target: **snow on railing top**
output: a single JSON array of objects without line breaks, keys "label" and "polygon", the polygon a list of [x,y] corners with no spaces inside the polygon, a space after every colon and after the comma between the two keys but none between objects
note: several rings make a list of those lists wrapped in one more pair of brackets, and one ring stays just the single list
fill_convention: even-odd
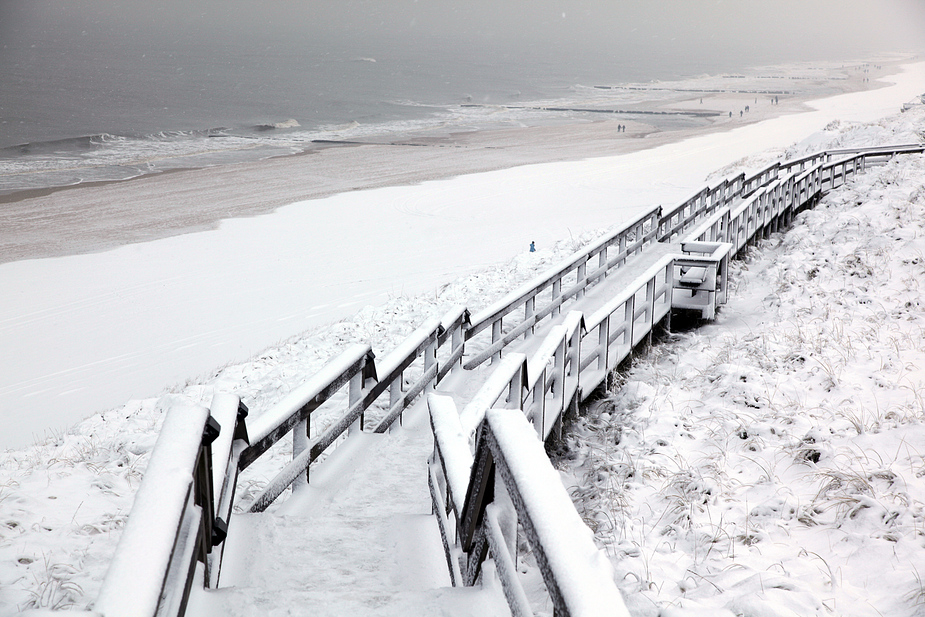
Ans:
[{"label": "snow on railing top", "polygon": [[584,327],[584,318],[582,313],[578,311],[571,311],[566,317],[565,323],[557,325],[550,329],[548,334],[534,354],[528,359],[527,368],[527,389],[532,390],[542,375],[543,370],[552,360],[556,351],[561,344],[575,329]]},{"label": "snow on railing top", "polygon": [[854,154],[862,154],[868,157],[876,157],[880,155],[891,155],[917,153],[925,152],[925,144],[908,144],[874,147],[848,148],[841,148],[828,150],[824,153],[830,157]]},{"label": "snow on railing top", "polygon": [[473,443],[476,429],[483,419],[486,410],[496,405],[501,397],[507,393],[512,383],[512,377],[521,370],[517,393],[517,400],[509,400],[510,404],[516,407],[520,406],[520,387],[524,385],[526,377],[524,370],[526,366],[526,355],[519,353],[511,353],[504,357],[497,368],[493,370],[491,374],[478,392],[464,408],[460,414],[460,424],[464,435]]},{"label": "snow on railing top", "polygon": [[472,455],[468,443],[468,436],[461,426],[459,413],[451,397],[434,393],[428,396],[427,402],[430,413],[432,427],[440,459],[449,488],[451,501],[461,506],[466,495],[472,463]]},{"label": "snow on railing top", "polygon": [[339,388],[356,370],[360,370],[361,363],[371,354],[371,347],[367,344],[358,344],[350,347],[316,373],[307,381],[292,391],[282,400],[251,423],[249,429],[251,445],[242,456],[241,467],[245,468],[261,454],[288,432],[308,413],[307,407],[317,398],[332,390]]},{"label": "snow on railing top", "polygon": [[141,486],[136,494],[133,507],[95,604],[95,610],[104,615],[124,617],[151,617],[159,610],[175,554],[178,537],[178,525],[182,524],[193,487],[193,475],[200,452],[204,427],[209,417],[209,410],[199,406],[177,406],[169,409],[152,454]]},{"label": "snow on railing top", "polygon": [[616,617],[629,615],[622,598],[613,581],[613,569],[607,556],[594,545],[592,532],[581,519],[563,485],[557,472],[550,463],[542,443],[523,414],[517,410],[493,409],[486,414],[486,420],[497,449],[492,448],[494,459],[527,534],[556,608],[556,613],[579,617],[603,616]]},{"label": "snow on railing top", "polygon": [[380,381],[386,381],[389,376],[408,364],[409,359],[413,359],[414,355],[425,342],[439,333],[442,321],[438,318],[431,318],[427,320],[386,356],[376,363],[376,374],[381,374]]}]

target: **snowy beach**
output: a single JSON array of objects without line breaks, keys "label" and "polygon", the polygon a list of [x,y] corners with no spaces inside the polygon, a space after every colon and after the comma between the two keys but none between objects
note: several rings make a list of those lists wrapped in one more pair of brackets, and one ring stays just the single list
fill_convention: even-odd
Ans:
[{"label": "snowy beach", "polygon": [[[269,213],[281,206],[350,191],[411,184],[531,164],[568,161],[630,153],[809,110],[808,101],[883,87],[878,78],[898,73],[903,61],[891,60],[878,63],[819,63],[756,68],[741,74],[696,77],[683,80],[573,88],[566,98],[526,101],[516,105],[456,105],[445,108],[439,117],[411,123],[351,124],[312,131],[299,128],[269,130],[247,139],[230,136],[198,136],[152,139],[102,139],[90,150],[71,157],[28,148],[0,150],[0,202],[5,232],[0,237],[0,262],[87,253],[217,227],[220,220]],[[111,169],[114,178],[135,178],[130,182],[92,181],[103,176]]]},{"label": "snowy beach", "polygon": [[[44,198],[6,204],[5,237],[33,246],[20,256],[55,254],[58,240],[69,253],[169,234],[161,240],[123,245],[109,251],[51,259],[29,259],[0,264],[0,278],[8,300],[0,309],[0,345],[17,353],[0,378],[0,446],[20,446],[129,399],[149,397],[228,363],[242,360],[279,341],[399,296],[414,296],[522,252],[533,240],[540,246],[621,222],[653,204],[674,204],[701,187],[705,175],[757,150],[788,145],[834,120],[866,120],[892,113],[921,90],[923,65],[919,63],[888,79],[896,85],[833,97],[813,103],[816,110],[790,114],[668,143],[622,155],[558,163],[542,163],[448,178],[449,174],[473,170],[466,154],[441,157],[424,148],[391,147],[385,154],[376,146],[333,148],[319,153],[242,165],[167,174],[129,182],[61,191]],[[597,155],[614,142],[611,123],[581,124],[569,147],[549,155],[554,161],[591,147]],[[508,154],[495,140],[517,141],[520,132],[472,134],[468,139],[484,139],[474,169],[501,167]],[[265,217],[225,219],[218,229],[175,236],[178,231],[212,227],[217,217],[255,213],[244,206],[256,201],[258,213],[299,197],[308,185],[333,196],[290,204]],[[513,149],[530,161],[528,153],[568,131],[568,125],[523,129],[526,141]],[[355,179],[344,159],[360,160],[359,178],[372,169],[371,186]],[[361,191],[347,190],[396,182],[423,182],[431,173],[442,180]],[[629,142],[651,145],[668,132]],[[323,165],[315,174],[301,165],[316,159]]]},{"label": "snowy beach", "polygon": [[[349,340],[371,341],[375,349],[390,349],[424,316],[455,302],[482,306],[609,226],[654,203],[673,204],[701,186],[706,175],[827,147],[920,141],[923,107],[881,121],[925,90],[925,67],[919,63],[897,77],[897,86],[815,102],[814,110],[631,154],[567,163],[546,163],[420,184],[348,193],[280,209],[270,216],[225,221],[217,231],[194,233],[87,255],[0,264],[0,278],[15,302],[2,315],[4,348],[21,350],[10,382],[0,386],[5,433],[22,443],[80,400],[99,403],[101,390],[120,398],[100,406],[115,406],[146,387],[130,380],[133,373],[162,385],[185,380],[310,327],[311,333],[155,399],[145,395],[88,420],[42,444],[2,454],[3,562],[3,611],[30,605],[83,605],[93,597],[124,520],[164,409],[178,399],[208,403],[213,392],[235,390],[257,411],[280,397]],[[752,475],[740,482],[747,490],[722,492],[733,528],[714,533],[732,540],[715,551],[747,575],[705,584],[716,555],[701,552],[696,528],[676,542],[639,546],[649,535],[611,540],[599,532],[627,577],[647,586],[645,598],[632,606],[637,615],[649,615],[657,605],[761,615],[765,605],[744,605],[743,595],[765,593],[761,572],[776,568],[781,578],[767,584],[776,606],[790,606],[795,614],[875,614],[853,601],[868,584],[815,543],[828,572],[783,562],[807,544],[801,533],[769,530],[792,503],[771,504],[779,471],[772,467],[767,481]],[[851,515],[836,505],[884,498],[865,485],[841,493],[831,484],[807,515],[835,535],[848,518],[859,538],[892,524],[903,564],[921,562],[921,454],[911,447],[922,420],[919,378],[901,367],[923,365],[922,349],[885,337],[866,337],[864,355],[886,359],[903,373],[882,378],[890,394],[882,412],[864,415],[870,402],[859,394],[852,415],[827,408],[825,400],[789,397],[825,412],[816,423],[842,418],[836,432],[819,436],[797,419],[753,417],[728,422],[732,437],[766,451],[773,463],[777,434],[794,457],[813,448],[793,442],[812,433],[819,457],[805,457],[796,465],[827,464],[856,432],[863,451],[892,459],[863,475],[850,468],[823,469],[806,482],[853,473],[872,486],[881,480],[903,484],[903,507],[886,507],[888,516]],[[711,338],[730,341],[726,353],[736,357],[753,341],[781,344],[778,321],[751,315],[771,291],[792,293],[787,314],[783,299],[768,304],[782,322],[799,323],[794,316],[833,317],[828,295],[804,307],[786,272],[765,274],[790,263],[808,268],[820,246],[844,244],[850,252],[829,257],[843,263],[874,225],[850,225],[853,208],[830,237],[812,213],[796,224],[814,244],[777,238],[787,251],[736,272],[743,299],[723,312],[729,334],[692,333],[694,358],[671,361],[685,370],[643,366],[637,371],[676,371],[681,378],[711,381],[699,368]],[[917,278],[915,234],[905,231],[922,226],[912,206],[921,206],[922,162],[911,160],[872,172],[828,202],[840,205],[871,201],[868,219],[884,222],[899,207],[904,231],[878,230],[910,245],[889,260],[891,267],[863,270],[871,288]],[[884,370],[884,363],[839,364],[839,359],[823,356],[800,378],[828,391]],[[897,591],[878,606],[883,614],[914,615],[921,597],[913,567],[894,567],[882,545],[878,549],[881,570],[898,571]],[[708,399],[686,391],[699,383],[681,382],[682,393],[645,390],[646,372],[631,374],[626,407],[651,415],[679,400]],[[907,289],[897,289],[868,320],[917,319]],[[729,400],[766,413],[793,403],[729,387]],[[573,472],[577,479],[600,463],[585,452],[595,448],[589,440]],[[614,491],[589,499],[588,521],[614,516],[598,503]],[[740,567],[734,556],[759,552],[772,535],[775,550]],[[44,398],[55,403],[49,416],[23,405]],[[675,447],[668,430],[658,433],[658,448]],[[691,484],[669,484],[693,503]],[[908,439],[895,432],[871,439],[872,432],[909,428]],[[651,519],[632,513],[632,503],[620,512],[627,521]],[[627,420],[628,430],[640,431],[647,417]],[[832,283],[813,288],[837,295],[843,286]],[[49,369],[49,349],[66,363]],[[797,513],[783,521],[812,528]],[[103,355],[75,361],[89,347]],[[785,373],[793,367],[772,365],[758,369]],[[827,319],[803,318],[825,331]],[[737,384],[735,371],[714,377]],[[753,514],[755,493],[767,507]],[[535,255],[524,252],[531,240],[541,247]],[[711,359],[706,365],[729,368],[730,362]],[[18,423],[6,409],[36,422]],[[893,187],[884,199],[876,195],[883,184]],[[761,288],[774,280],[783,281],[776,291]],[[858,309],[854,301],[841,303],[846,312]],[[800,435],[779,425],[798,423]],[[718,428],[708,437],[725,444]],[[743,528],[747,539],[732,549]],[[653,465],[654,478],[668,473]],[[29,374],[30,363],[46,372]],[[708,475],[696,466],[688,474]],[[660,579],[650,573],[657,561]],[[853,275],[836,269],[831,276]]]}]

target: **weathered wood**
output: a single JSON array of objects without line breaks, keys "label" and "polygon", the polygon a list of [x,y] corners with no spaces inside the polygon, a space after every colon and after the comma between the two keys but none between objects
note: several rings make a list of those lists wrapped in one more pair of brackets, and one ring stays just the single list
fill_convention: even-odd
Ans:
[{"label": "weathered wood", "polygon": [[[239,461],[239,469],[244,470],[278,441],[288,434],[296,424],[309,417],[311,413],[327,400],[353,377],[363,369],[371,352],[371,348],[367,345],[353,347],[342,354],[332,364],[346,357],[350,360],[348,367],[330,380],[321,380],[315,383],[310,380],[304,386],[304,398],[293,404],[298,407],[290,413],[288,408],[289,402],[288,398],[281,402],[285,412],[284,416],[262,432],[242,454]],[[302,395],[301,389],[294,394]]]},{"label": "weathered wood", "polygon": [[[458,536],[462,549],[467,553],[472,552],[473,544],[478,528],[481,523],[485,508],[493,498],[494,490],[494,464],[491,451],[487,448],[478,448],[472,467],[471,477],[458,524]],[[477,439],[482,439],[481,434]]]},{"label": "weathered wood", "polygon": [[[596,572],[595,580],[584,579],[587,573],[579,574],[570,571],[569,565],[576,564],[574,556],[587,557],[598,552],[588,534],[574,535],[573,531],[583,526],[563,486],[550,485],[542,495],[523,490],[536,480],[525,480],[539,471],[544,483],[555,474],[543,450],[542,443],[532,435],[532,428],[518,412],[491,411],[481,426],[476,454],[477,465],[485,461],[502,480],[537,562],[556,614],[562,616],[629,615],[609,573]],[[478,509],[482,524],[476,539],[485,537],[494,557],[509,569],[514,559],[502,556],[508,551],[499,529],[493,525],[491,505],[487,503]],[[478,542],[470,541],[467,545],[471,550],[469,572],[478,571],[471,564],[472,559],[483,559]],[[515,611],[522,611],[525,597],[519,597],[512,580],[511,584],[512,606]],[[473,469],[472,494],[477,494],[482,478]],[[507,450],[515,443],[517,455],[512,457]],[[554,505],[554,511],[544,511],[543,506]],[[568,524],[560,519],[566,512]],[[475,578],[469,576],[468,585]]]}]

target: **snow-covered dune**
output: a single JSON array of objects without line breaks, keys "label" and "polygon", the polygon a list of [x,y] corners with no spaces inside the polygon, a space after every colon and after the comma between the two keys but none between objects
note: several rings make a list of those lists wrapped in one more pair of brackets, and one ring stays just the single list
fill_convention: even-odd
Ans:
[{"label": "snow-covered dune", "polygon": [[[571,473],[575,502],[611,556],[634,614],[656,615],[659,607],[674,607],[666,614],[904,616],[921,615],[925,604],[925,301],[925,157],[916,154],[867,171],[796,219],[792,229],[763,243],[733,267],[734,290],[716,322],[652,348],[623,378],[618,390],[578,423],[563,467]],[[907,113],[872,125],[834,124],[791,151],[823,144],[852,146],[875,143],[896,134],[925,136],[925,109],[920,105]]]}]

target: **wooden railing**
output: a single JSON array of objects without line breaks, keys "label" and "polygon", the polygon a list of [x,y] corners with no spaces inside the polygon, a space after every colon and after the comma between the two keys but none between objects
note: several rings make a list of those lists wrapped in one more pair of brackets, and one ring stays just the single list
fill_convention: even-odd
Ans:
[{"label": "wooden railing", "polygon": [[687,229],[698,219],[728,205],[742,194],[745,187],[751,188],[760,181],[761,175],[754,176],[747,181],[744,174],[740,174],[734,178],[725,180],[712,189],[706,188],[661,216],[658,227],[658,238],[660,242],[672,241]]},{"label": "wooden railing", "polygon": [[[266,486],[249,507],[252,512],[262,512],[289,487],[294,486],[294,490],[308,482],[308,467],[348,431],[361,431],[364,427],[365,413],[385,392],[389,392],[387,410],[374,429],[378,433],[385,432],[401,415],[403,411],[426,389],[434,387],[458,361],[463,352],[462,329],[467,322],[468,310],[458,306],[441,320],[431,319],[421,326],[388,356],[377,364],[369,345],[354,345],[275,406],[258,418],[250,427],[251,445],[241,453],[237,468],[244,470],[282,438],[292,433],[292,460]],[[348,386],[346,412],[317,435],[311,439],[311,416],[313,411],[332,398],[344,385]],[[406,372],[420,357],[422,365],[421,371],[407,391],[403,391]],[[449,339],[453,346],[442,370],[437,361],[438,348]]]},{"label": "wooden railing", "polygon": [[[538,435],[545,439],[561,423],[562,415],[591,393],[671,309],[681,289],[688,297],[706,293],[713,306],[723,302],[726,258],[756,239],[789,223],[794,214],[862,170],[868,162],[884,162],[896,155],[925,152],[921,144],[824,153],[773,164],[750,176],[741,175],[704,190],[666,214],[656,207],[470,319],[468,310],[459,306],[441,320],[431,319],[378,364],[368,344],[349,348],[279,403],[245,426],[246,408],[235,395],[216,395],[210,412],[202,408],[174,408],[169,411],[130,516],[94,607],[98,615],[184,615],[188,593],[197,577],[205,587],[219,585],[224,533],[233,509],[238,474],[291,434],[292,459],[247,507],[261,512],[290,486],[296,491],[309,480],[309,465],[347,433],[363,430],[366,412],[389,390],[388,404],[373,431],[384,432],[421,393],[435,387],[462,363],[468,342],[491,325],[492,340],[464,364],[469,369],[492,357],[498,360],[503,347],[521,335],[528,335],[543,318],[558,313],[569,299],[578,297],[651,242],[673,239],[714,245],[662,257],[591,316],[570,313],[561,326],[554,326],[533,359],[507,353],[457,421],[467,426],[467,440],[499,401],[524,410]],[[454,535],[448,511],[455,512],[469,480],[465,473],[430,467],[436,502],[443,503],[442,531],[450,549]],[[312,414],[325,402],[344,404],[344,414],[312,438]],[[702,281],[680,285],[682,268],[705,268]],[[505,334],[502,321],[522,308],[523,318]],[[438,443],[437,458],[449,456]],[[542,516],[526,509],[519,516]],[[462,573],[450,566],[456,582]]]},{"label": "wooden railing", "polygon": [[[637,219],[582,250],[564,264],[555,267],[514,291],[472,317],[465,335],[466,342],[491,326],[491,344],[483,351],[465,363],[465,369],[472,369],[490,358],[499,358],[501,350],[512,341],[530,332],[543,318],[558,313],[562,304],[570,299],[583,295],[586,289],[593,285],[624,264],[629,257],[642,251],[644,247],[655,240],[661,208],[654,208]],[[515,329],[503,334],[503,319],[522,307],[523,318]]]},{"label": "wooden railing", "polygon": [[[225,470],[235,441],[243,438],[243,420],[248,410],[232,398],[213,402],[213,413],[199,406],[173,407],[167,414],[129,518],[95,604],[95,611],[101,615],[149,617],[155,615],[184,615],[197,568],[206,588],[215,580],[210,569],[214,563],[213,548],[224,540],[228,519],[215,516],[214,503],[221,503],[223,495],[215,499],[214,486],[233,491],[233,487],[224,486]],[[225,434],[221,435],[221,422],[225,422]]]},{"label": "wooden railing", "polygon": [[[519,579],[517,564],[519,556],[518,525],[522,530],[541,574],[555,615],[564,617],[629,616],[615,583],[607,558],[594,544],[591,534],[579,516],[528,419],[519,410],[494,408],[487,411],[479,424],[473,455],[451,398],[431,395],[429,405],[435,440],[435,454],[428,478],[454,584],[475,585],[487,555],[491,554],[504,594],[514,616],[530,617],[535,613]],[[511,354],[514,359],[506,368],[513,369],[512,382],[516,381],[518,354]]]}]

